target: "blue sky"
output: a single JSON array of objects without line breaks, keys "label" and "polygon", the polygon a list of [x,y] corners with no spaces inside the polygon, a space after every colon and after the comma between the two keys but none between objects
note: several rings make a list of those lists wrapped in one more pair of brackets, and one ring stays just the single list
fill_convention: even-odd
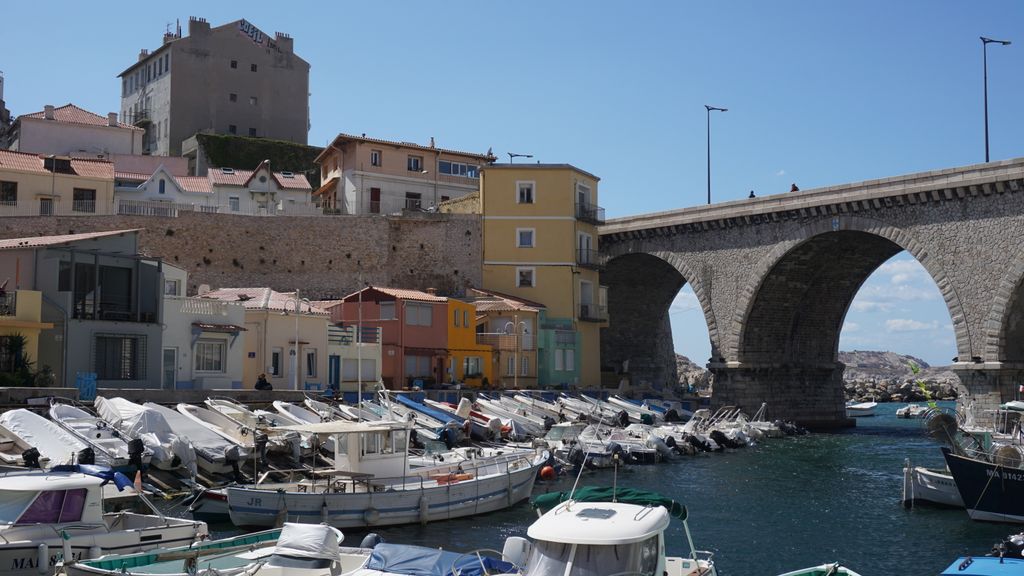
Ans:
[{"label": "blue sky", "polygon": [[[16,115],[70,102],[102,114],[120,108],[117,73],[133,62],[140,48],[156,48],[167,24],[196,15],[216,25],[244,17],[266,32],[283,31],[294,36],[296,52],[311,63],[311,143],[323,145],[337,132],[365,133],[381,138],[427,142],[432,135],[440,146],[477,151],[530,153],[543,162],[568,162],[601,176],[600,200],[611,217],[702,204],[706,197],[706,103],[730,109],[712,117],[713,197],[720,201],[787,191],[794,182],[804,189],[983,161],[981,35],[1015,41],[1010,47],[989,46],[990,141],[993,159],[1024,156],[1019,136],[1024,128],[1020,94],[1024,93],[1024,3],[943,1],[604,2],[523,0],[514,2],[190,2],[156,3],[50,2],[44,8],[27,1],[4,5],[4,49],[0,56],[8,108]],[[928,276],[902,276],[904,254],[871,277],[850,312],[841,347],[888,348],[916,354],[931,362],[947,362],[954,354],[948,314]],[[677,349],[701,362],[709,356],[702,316],[687,313],[685,290],[672,308]],[[888,309],[870,305],[887,300]]]}]

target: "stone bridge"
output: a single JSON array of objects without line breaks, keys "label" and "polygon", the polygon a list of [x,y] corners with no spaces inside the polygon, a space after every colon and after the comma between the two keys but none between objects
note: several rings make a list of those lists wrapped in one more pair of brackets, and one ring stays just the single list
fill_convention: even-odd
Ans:
[{"label": "stone bridge", "polygon": [[601,281],[609,287],[609,326],[602,333],[602,363],[618,369],[628,359],[632,381],[675,382],[675,373],[669,307],[680,288],[689,282],[703,310],[713,351],[708,367],[715,375],[714,404],[735,404],[752,411],[766,401],[773,417],[790,418],[815,427],[847,426],[842,389],[843,366],[838,360],[839,335],[847,310],[861,285],[878,266],[905,249],[929,272],[944,297],[955,333],[957,354],[952,367],[960,377],[962,399],[971,398],[981,410],[1013,398],[1024,378],[1024,159],[1016,159],[612,220],[601,228],[600,249],[608,260]]}]

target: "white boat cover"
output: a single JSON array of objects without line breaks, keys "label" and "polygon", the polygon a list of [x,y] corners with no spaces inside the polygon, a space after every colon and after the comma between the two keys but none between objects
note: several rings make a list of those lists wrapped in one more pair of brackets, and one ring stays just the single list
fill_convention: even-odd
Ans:
[{"label": "white boat cover", "polygon": [[[3,413],[0,417],[0,423],[11,432],[19,437],[30,446],[35,447],[41,455],[49,460],[50,465],[65,464],[72,464],[76,453],[88,447],[87,445],[54,423],[26,409],[16,409]],[[102,464],[109,464],[109,462],[100,462],[101,453],[96,453],[97,463]]]},{"label": "white boat cover", "polygon": [[236,444],[227,440],[211,430],[176,411],[154,403],[148,402],[142,406],[160,414],[173,432],[178,435],[187,438],[197,452],[209,461],[222,461],[231,453],[238,459],[247,457],[247,452]]},{"label": "white boat cover", "polygon": [[160,413],[120,397],[109,398],[97,397],[94,406],[99,416],[129,437],[141,439],[146,448],[153,454],[152,458],[159,462],[170,462],[176,454],[183,466],[193,474],[195,473],[195,453],[187,438],[180,438]]},{"label": "white boat cover", "polygon": [[323,524],[284,523],[282,530],[274,550],[274,554],[297,557],[337,560],[340,554],[339,545],[345,537],[339,530]]}]

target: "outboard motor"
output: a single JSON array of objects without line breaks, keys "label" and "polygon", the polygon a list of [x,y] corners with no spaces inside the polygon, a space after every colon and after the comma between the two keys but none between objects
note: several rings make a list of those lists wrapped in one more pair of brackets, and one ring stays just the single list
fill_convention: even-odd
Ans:
[{"label": "outboard motor", "polygon": [[620,427],[624,428],[629,425],[629,418],[628,414],[625,410],[621,410],[616,416],[616,421]]},{"label": "outboard motor", "polygon": [[374,548],[377,545],[385,542],[383,538],[376,533],[371,532],[366,535],[362,540],[359,547],[361,548],[370,549]]},{"label": "outboard motor", "polygon": [[549,415],[545,415],[543,419],[543,423],[545,432],[550,431],[555,424],[555,420]]},{"label": "outboard motor", "polygon": [[41,468],[40,461],[41,455],[37,448],[33,447],[23,451],[21,456],[27,468]]},{"label": "outboard motor", "polygon": [[567,459],[568,463],[577,468],[585,464],[586,456],[584,452],[580,446],[574,442],[573,442],[567,454]]},{"label": "outboard motor", "polygon": [[90,465],[95,465],[95,452],[91,447],[87,447],[77,452],[75,460],[77,464]]},{"label": "outboard motor", "polygon": [[456,428],[446,426],[439,434],[441,442],[443,441],[447,449],[451,449],[457,445],[457,437],[458,432]]},{"label": "outboard motor", "polygon": [[714,449],[710,444],[706,442],[702,439],[692,434],[688,434],[683,437],[694,449],[700,452],[710,452]]},{"label": "outboard motor", "polygon": [[416,429],[412,428],[409,432],[409,445],[415,449],[420,449],[424,448],[424,444],[418,440],[418,433]]},{"label": "outboard motor", "polygon": [[649,414],[645,413],[641,415],[640,420],[642,424],[650,426],[654,424],[654,418]]},{"label": "outboard motor", "polygon": [[743,443],[731,439],[719,430],[712,430],[709,435],[712,440],[720,446],[724,447],[733,448],[733,449],[742,447]]},{"label": "outboard motor", "polygon": [[501,440],[502,425],[501,421],[497,418],[491,418],[487,423],[488,435],[490,440],[496,442]]},{"label": "outboard motor", "polygon": [[225,459],[231,468],[234,480],[238,483],[244,483],[245,479],[241,473],[239,463],[240,455],[238,446],[233,446],[226,451],[225,452]]},{"label": "outboard motor", "polygon": [[269,440],[268,435],[264,433],[257,433],[254,437],[254,447],[257,452],[260,464],[264,464],[267,457],[267,448]]},{"label": "outboard motor", "polygon": [[635,458],[630,453],[623,449],[621,445],[616,442],[609,442],[608,445],[609,452],[614,456],[618,456],[618,458],[621,462],[631,464],[635,462]]},{"label": "outboard motor", "polygon": [[137,470],[141,472],[143,467],[143,463],[142,460],[145,448],[143,441],[137,438],[127,442],[127,448],[129,457],[129,461]]},{"label": "outboard motor", "polygon": [[663,417],[665,422],[679,422],[683,420],[677,410],[673,408],[669,408],[665,413]]}]

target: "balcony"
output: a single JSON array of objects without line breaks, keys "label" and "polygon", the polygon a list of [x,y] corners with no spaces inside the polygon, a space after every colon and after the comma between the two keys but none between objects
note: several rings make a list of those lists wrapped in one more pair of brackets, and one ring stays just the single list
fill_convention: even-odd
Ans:
[{"label": "balcony", "polygon": [[605,223],[605,209],[596,205],[581,203],[576,203],[576,218],[581,221],[597,225]]},{"label": "balcony", "polygon": [[608,315],[607,306],[601,306],[597,304],[590,303],[588,304],[580,304],[578,310],[578,319],[582,321],[593,322],[604,322],[608,321]]},{"label": "balcony", "polygon": [[476,341],[478,345],[487,345],[498,351],[529,351],[534,349],[534,338],[529,335],[522,337],[522,342],[520,346],[516,334],[490,333],[478,333],[476,336]]},{"label": "balcony", "polygon": [[0,295],[0,316],[16,316],[16,292],[5,292]]},{"label": "balcony", "polygon": [[422,200],[418,199],[406,198],[405,201],[404,208],[407,210],[415,210],[417,211],[422,210]]},{"label": "balcony", "polygon": [[[328,326],[328,344],[338,346],[351,346],[356,343],[355,338],[357,331],[357,325],[351,325],[343,326],[335,325]],[[378,345],[382,342],[381,327],[363,325],[362,328],[362,335],[358,343],[364,345]]]},{"label": "balcony", "polygon": [[148,110],[143,109],[129,115],[132,125],[139,127],[143,127],[149,125],[152,121],[150,113]]},{"label": "balcony", "polygon": [[604,261],[601,254],[597,250],[582,248],[577,248],[576,262],[579,267],[595,270],[604,270]]},{"label": "balcony", "polygon": [[96,200],[72,200],[72,212],[83,213],[96,213]]}]

